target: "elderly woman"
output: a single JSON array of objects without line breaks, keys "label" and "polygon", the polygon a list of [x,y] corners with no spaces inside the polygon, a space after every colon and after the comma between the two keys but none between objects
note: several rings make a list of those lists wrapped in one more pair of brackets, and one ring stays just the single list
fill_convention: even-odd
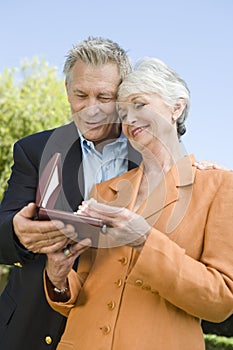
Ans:
[{"label": "elderly woman", "polygon": [[[88,239],[71,245],[67,259],[62,252],[49,255],[45,275],[45,288],[48,301],[54,309],[68,317],[66,329],[58,346],[59,350],[67,349],[144,350],[178,350],[182,349],[201,350],[205,348],[200,322],[201,319],[217,322],[224,320],[233,312],[233,241],[232,237],[233,215],[233,173],[222,170],[200,170],[193,166],[194,156],[185,155],[179,139],[185,131],[184,123],[189,110],[189,92],[185,83],[176,72],[157,59],[148,58],[141,61],[120,86],[117,106],[124,133],[133,145],[142,155],[142,164],[137,168],[119,177],[97,185],[93,188],[90,200],[83,203],[79,210],[84,214],[103,219],[108,227],[106,232],[100,233],[98,249],[86,247],[91,244]],[[80,259],[77,272],[72,269],[73,262],[80,254]]]}]

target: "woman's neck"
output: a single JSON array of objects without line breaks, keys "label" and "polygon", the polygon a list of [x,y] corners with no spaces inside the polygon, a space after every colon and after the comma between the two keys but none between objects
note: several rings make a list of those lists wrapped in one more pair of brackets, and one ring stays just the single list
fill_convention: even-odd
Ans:
[{"label": "woman's neck", "polygon": [[144,169],[144,173],[148,175],[153,174],[159,176],[159,175],[164,176],[178,160],[184,156],[184,154],[180,145],[176,146],[173,150],[165,147],[156,147],[153,149],[144,149],[142,152],[143,163]]}]

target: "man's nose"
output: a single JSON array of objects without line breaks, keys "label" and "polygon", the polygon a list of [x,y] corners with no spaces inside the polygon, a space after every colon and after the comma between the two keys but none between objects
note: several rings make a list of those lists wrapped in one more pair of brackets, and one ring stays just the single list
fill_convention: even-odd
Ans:
[{"label": "man's nose", "polygon": [[98,100],[93,99],[89,99],[86,106],[86,111],[88,115],[89,116],[91,117],[97,115],[100,111],[100,106],[98,102],[96,101]]}]

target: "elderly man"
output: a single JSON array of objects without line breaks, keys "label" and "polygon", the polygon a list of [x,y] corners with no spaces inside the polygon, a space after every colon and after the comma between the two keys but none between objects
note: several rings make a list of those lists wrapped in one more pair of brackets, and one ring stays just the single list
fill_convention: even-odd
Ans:
[{"label": "elderly man", "polygon": [[89,190],[93,184],[121,174],[132,167],[134,153],[130,148],[125,137],[121,134],[121,127],[117,120],[114,105],[118,86],[123,78],[131,69],[129,60],[125,52],[118,44],[104,38],[89,38],[70,49],[64,67],[67,95],[75,122],[55,129],[41,132],[27,137],[17,142],[14,147],[14,163],[8,186],[0,208],[0,264],[15,265],[7,285],[0,299],[0,348],[6,350],[29,350],[55,349],[65,326],[65,318],[53,311],[46,302],[43,289],[42,274],[46,260],[44,253],[53,252],[66,246],[69,237],[75,237],[74,228],[59,221],[38,221],[33,219],[36,213],[35,199],[39,176],[40,172],[55,152],[61,153],[63,174],[62,190],[56,203],[56,207],[63,210],[76,210],[83,199],[87,198]]}]

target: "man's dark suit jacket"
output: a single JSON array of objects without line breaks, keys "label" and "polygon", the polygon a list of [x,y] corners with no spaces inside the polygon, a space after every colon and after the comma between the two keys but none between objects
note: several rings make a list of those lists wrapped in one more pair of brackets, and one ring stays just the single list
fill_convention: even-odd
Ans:
[{"label": "man's dark suit jacket", "polygon": [[[48,161],[54,153],[60,152],[62,156],[62,168],[63,188],[56,203],[56,207],[65,210],[76,210],[83,198],[83,175],[81,147],[75,125],[72,123],[56,129],[41,132],[27,137],[16,142],[14,149],[14,162],[8,188],[6,192],[0,208],[0,264],[15,265],[11,274],[7,285],[0,297],[0,350],[32,350],[55,349],[65,326],[65,318],[51,309],[47,303],[44,293],[43,284],[43,271],[45,263],[45,254],[33,254],[20,245],[14,233],[12,222],[13,217],[19,210],[30,202],[35,202],[35,198],[39,175]],[[138,164],[140,159],[130,146],[128,147],[129,169]]]}]

